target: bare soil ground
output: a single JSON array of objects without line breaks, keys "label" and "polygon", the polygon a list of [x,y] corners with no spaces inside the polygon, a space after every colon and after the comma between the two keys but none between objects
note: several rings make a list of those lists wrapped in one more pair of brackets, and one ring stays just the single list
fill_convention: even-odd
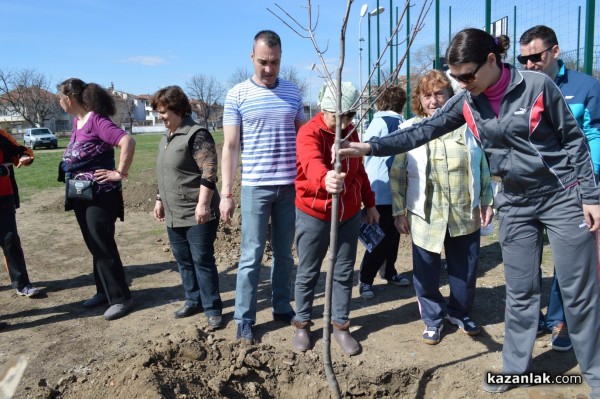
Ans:
[{"label": "bare soil ground", "polygon": [[[15,398],[327,398],[329,394],[322,362],[323,273],[316,297],[313,332],[315,348],[303,354],[292,351],[293,328],[272,321],[270,303],[270,253],[265,254],[259,293],[257,332],[258,343],[248,347],[235,341],[235,323],[232,319],[240,236],[239,215],[231,226],[221,225],[216,245],[216,251],[224,310],[225,328],[209,332],[203,315],[175,320],[172,313],[181,306],[183,295],[179,274],[169,249],[164,226],[151,218],[155,188],[150,175],[147,183],[125,184],[126,221],[117,223],[117,240],[135,302],[135,309],[124,318],[109,323],[102,318],[103,309],[85,310],[80,303],[95,293],[90,259],[73,214],[62,212],[62,191],[58,189],[39,193],[18,210],[17,218],[31,280],[45,291],[38,299],[19,298],[10,287],[8,274],[2,274],[0,320],[9,324],[0,333],[0,359],[3,363],[16,354],[24,354],[29,362]],[[475,309],[471,316],[483,326],[481,336],[470,337],[448,324],[440,345],[430,346],[419,341],[423,329],[413,288],[390,286],[380,279],[376,281],[374,299],[366,301],[354,289],[351,315],[352,333],[362,344],[362,353],[351,358],[342,355],[333,342],[332,355],[340,386],[345,398],[499,398],[480,390],[485,371],[500,371],[505,287],[497,234],[483,238]],[[560,353],[550,350],[548,334],[537,339],[534,352],[534,370],[560,374],[579,372],[573,352]],[[509,391],[501,398],[586,398],[590,388],[583,384],[540,386]],[[397,265],[399,271],[412,275],[409,240],[403,238]],[[552,268],[551,255],[547,246],[544,258],[544,291],[550,288]],[[441,289],[447,296],[448,286],[444,276]],[[357,272],[364,249],[359,245]]]}]

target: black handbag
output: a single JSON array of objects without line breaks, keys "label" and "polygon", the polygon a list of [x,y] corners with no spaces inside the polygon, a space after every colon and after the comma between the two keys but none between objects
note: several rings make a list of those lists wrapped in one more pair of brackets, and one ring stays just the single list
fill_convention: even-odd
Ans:
[{"label": "black handbag", "polygon": [[67,194],[67,198],[73,200],[92,201],[94,198],[94,181],[73,179],[69,179],[67,185],[68,183]]}]

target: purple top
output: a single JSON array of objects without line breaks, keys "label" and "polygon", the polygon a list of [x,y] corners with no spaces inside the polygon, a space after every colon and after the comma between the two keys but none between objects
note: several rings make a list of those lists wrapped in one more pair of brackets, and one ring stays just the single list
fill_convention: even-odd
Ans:
[{"label": "purple top", "polygon": [[[82,167],[78,167],[71,171],[72,177],[82,180],[96,180],[93,173],[98,169],[115,169],[114,148],[127,133],[116,125],[108,117],[100,116],[93,111],[84,125],[78,130],[77,125],[78,117],[73,118],[73,129],[70,142],[63,156],[63,160],[67,166],[83,163]],[[107,182],[95,185],[96,193],[111,191],[119,185],[119,182]]]}]

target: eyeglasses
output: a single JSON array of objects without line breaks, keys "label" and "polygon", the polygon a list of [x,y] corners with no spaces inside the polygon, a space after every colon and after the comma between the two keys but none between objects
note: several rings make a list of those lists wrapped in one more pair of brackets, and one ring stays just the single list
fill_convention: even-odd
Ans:
[{"label": "eyeglasses", "polygon": [[517,59],[520,64],[525,65],[526,65],[529,60],[533,63],[535,63],[540,62],[543,54],[544,53],[550,50],[555,46],[553,45],[546,49],[541,52],[525,56],[521,55],[517,56]]},{"label": "eyeglasses", "polygon": [[[352,111],[351,111],[344,113],[340,114],[340,119],[352,120],[356,115],[356,112]],[[335,112],[333,111],[323,111],[334,115],[335,115]]]},{"label": "eyeglasses", "polygon": [[487,59],[486,60],[478,65],[476,69],[472,72],[459,75],[455,75],[451,73],[448,74],[452,77],[452,78],[456,80],[464,83],[467,84],[471,82],[476,78],[475,76],[476,74],[482,66],[486,63]]}]

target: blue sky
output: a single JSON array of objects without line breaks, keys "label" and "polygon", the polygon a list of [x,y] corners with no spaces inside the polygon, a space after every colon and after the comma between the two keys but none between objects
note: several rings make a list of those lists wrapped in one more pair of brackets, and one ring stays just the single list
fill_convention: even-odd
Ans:
[{"label": "blue sky", "polygon": [[[313,86],[309,93],[315,98],[322,81],[317,70],[310,73],[311,64],[320,62],[310,41],[299,37],[266,9],[279,10],[273,0],[175,0],[171,1],[135,0],[0,0],[2,19],[0,26],[0,69],[34,68],[52,79],[53,85],[67,78],[74,77],[108,86],[113,82],[116,88],[134,94],[150,94],[167,85],[176,84],[183,86],[195,74],[211,75],[225,85],[236,68],[244,67],[251,71],[250,55],[253,35],[261,29],[272,29],[281,35],[283,44],[283,65],[291,65]],[[568,12],[573,14],[584,0],[574,0],[569,8],[551,6],[547,12],[536,3],[552,3],[558,0],[495,0],[492,18],[507,15],[512,16],[514,4],[520,4],[518,30],[539,23],[545,23],[555,28],[562,44],[571,35],[565,26],[577,26],[576,18],[566,18]],[[346,0],[312,0],[313,11],[319,10],[319,23],[315,33],[319,44],[328,50],[324,56],[333,71],[338,62],[341,23],[346,5]],[[443,55],[448,36],[447,9],[452,6],[453,32],[469,26],[483,27],[484,2],[475,4],[461,0],[444,0],[440,10],[442,15],[440,27]],[[358,83],[358,33],[360,7],[366,3],[371,11],[376,8],[376,0],[356,0],[352,7],[346,34],[347,42],[343,79]],[[278,4],[305,25],[307,19],[306,0],[279,0]],[[434,15],[432,7],[425,27],[415,43],[415,49],[434,42]],[[380,19],[382,42],[389,34],[389,10],[385,10]],[[367,43],[363,47],[363,84],[367,78]],[[372,17],[373,58],[375,50],[376,19]],[[362,37],[367,38],[367,16],[361,24]],[[411,22],[416,20],[416,10],[423,0],[416,0]],[[394,7],[403,5],[405,0],[393,0]],[[390,0],[381,0],[380,5],[389,8]]]}]

